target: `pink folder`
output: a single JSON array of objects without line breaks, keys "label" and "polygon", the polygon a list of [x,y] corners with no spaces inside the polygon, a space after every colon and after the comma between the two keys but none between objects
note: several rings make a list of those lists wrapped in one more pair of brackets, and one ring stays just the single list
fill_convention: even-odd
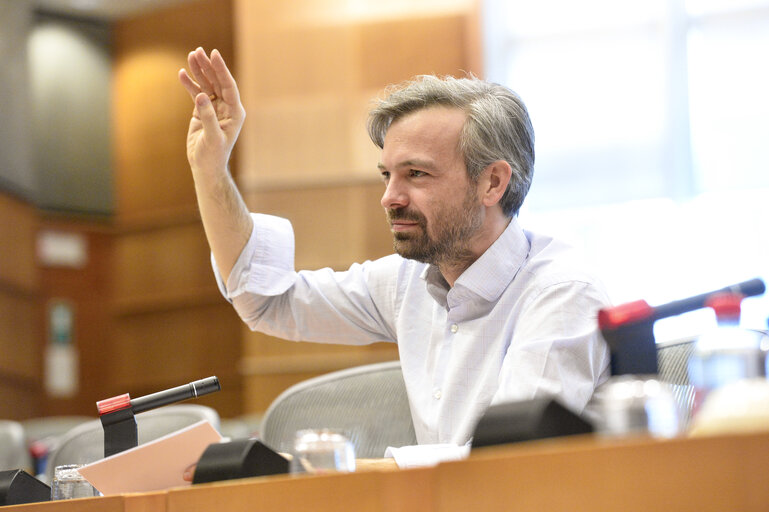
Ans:
[{"label": "pink folder", "polygon": [[191,484],[183,479],[184,470],[198,462],[205,449],[211,444],[220,442],[222,437],[210,423],[204,420],[165,436],[82,467],[78,470],[92,485],[104,495],[111,495],[132,492],[145,492],[161,490]]}]

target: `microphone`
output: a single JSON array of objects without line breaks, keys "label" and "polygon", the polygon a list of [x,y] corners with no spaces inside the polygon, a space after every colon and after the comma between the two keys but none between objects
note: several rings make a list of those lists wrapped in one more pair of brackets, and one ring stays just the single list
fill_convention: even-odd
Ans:
[{"label": "microphone", "polygon": [[183,385],[141,397],[131,399],[129,394],[120,395],[97,402],[97,408],[100,416],[112,412],[130,407],[133,413],[136,414],[162,406],[215,392],[221,389],[217,376],[213,376]]},{"label": "microphone", "polygon": [[660,319],[677,315],[705,307],[711,298],[727,293],[746,297],[764,294],[766,288],[764,283],[759,277],[710,292],[652,307],[643,299],[614,307],[601,309],[598,314],[598,323],[603,337],[609,345],[611,354],[611,375],[634,374],[658,374],[656,345],[653,329],[654,322]]},{"label": "microphone", "polygon": [[709,299],[713,296],[728,293],[747,297],[760,295],[765,292],[765,284],[759,277],[750,280],[735,284],[718,290],[671,302],[654,307],[648,305],[644,299],[600,310],[598,317],[600,329],[616,329],[628,324],[649,321],[653,322],[660,319],[681,314],[705,307]]},{"label": "microphone", "polygon": [[221,389],[218,377],[213,376],[183,385],[141,397],[132,400],[128,393],[96,402],[97,408],[104,431],[104,449],[105,457],[115,454],[138,445],[138,437],[136,421],[134,415],[149,410],[173,403],[215,392]]}]

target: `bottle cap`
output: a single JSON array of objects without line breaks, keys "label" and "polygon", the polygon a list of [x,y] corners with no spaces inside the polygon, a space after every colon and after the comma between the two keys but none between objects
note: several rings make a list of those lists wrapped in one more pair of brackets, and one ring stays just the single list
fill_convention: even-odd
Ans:
[{"label": "bottle cap", "polygon": [[705,302],[705,306],[712,308],[715,312],[716,316],[719,321],[732,321],[739,320],[741,311],[741,302],[744,295],[726,292],[714,294],[707,298]]}]

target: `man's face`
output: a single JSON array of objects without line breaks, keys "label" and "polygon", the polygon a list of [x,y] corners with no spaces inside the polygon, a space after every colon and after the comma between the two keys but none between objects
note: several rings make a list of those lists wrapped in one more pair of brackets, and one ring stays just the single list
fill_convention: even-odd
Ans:
[{"label": "man's face", "polygon": [[483,209],[477,195],[476,187],[468,178],[465,163],[458,147],[459,136],[466,117],[462,110],[448,107],[431,107],[408,114],[391,125],[385,137],[379,168],[386,186],[381,202],[386,211],[393,235],[395,251],[403,257],[437,265],[472,261],[471,241],[483,222]]}]

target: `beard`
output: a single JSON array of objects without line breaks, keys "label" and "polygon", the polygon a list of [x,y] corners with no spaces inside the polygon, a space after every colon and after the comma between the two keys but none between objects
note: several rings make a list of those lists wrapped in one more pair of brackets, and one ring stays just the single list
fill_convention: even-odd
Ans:
[{"label": "beard", "polygon": [[386,210],[388,221],[405,220],[416,222],[419,229],[416,233],[395,232],[393,245],[396,253],[405,258],[435,265],[454,265],[472,261],[474,257],[470,249],[470,240],[480,227],[483,221],[480,201],[476,198],[474,187],[469,187],[461,205],[457,207],[444,206],[437,211],[432,234],[428,229],[427,220],[420,212],[406,208]]}]

